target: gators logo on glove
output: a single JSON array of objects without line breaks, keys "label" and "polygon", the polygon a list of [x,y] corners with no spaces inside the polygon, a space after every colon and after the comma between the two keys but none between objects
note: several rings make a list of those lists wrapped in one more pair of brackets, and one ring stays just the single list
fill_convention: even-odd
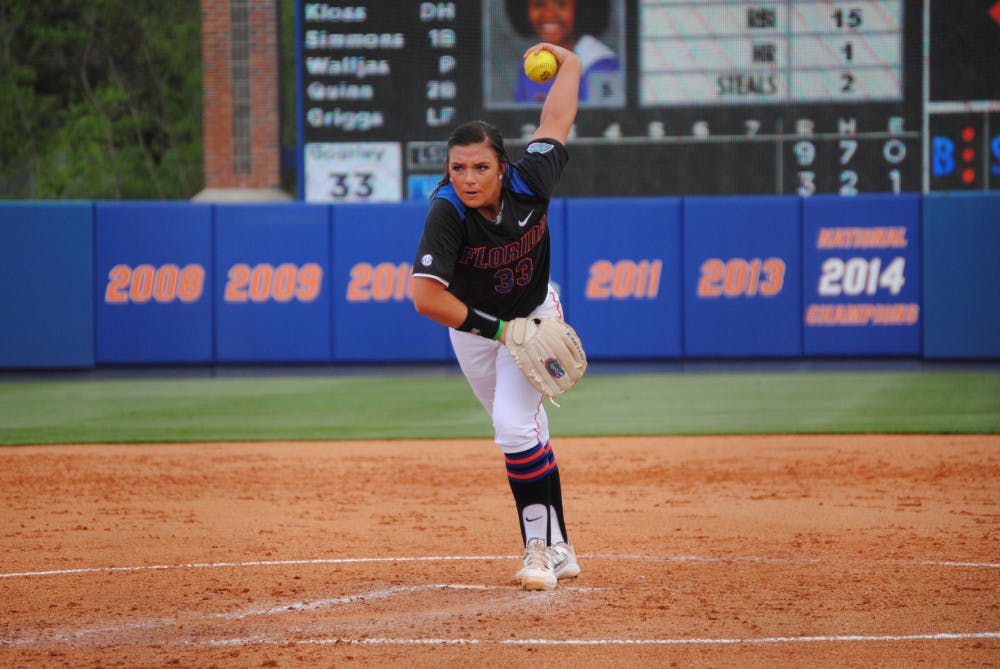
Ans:
[{"label": "gators logo on glove", "polygon": [[558,396],[572,388],[585,373],[587,366],[586,354],[578,336],[571,326],[557,318],[517,318],[505,324],[505,343],[517,365],[536,389],[550,399]]}]

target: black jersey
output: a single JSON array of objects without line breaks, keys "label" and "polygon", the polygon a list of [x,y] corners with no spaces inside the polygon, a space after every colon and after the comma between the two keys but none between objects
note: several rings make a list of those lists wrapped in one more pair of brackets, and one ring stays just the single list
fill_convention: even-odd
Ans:
[{"label": "black jersey", "polygon": [[505,174],[501,191],[502,209],[498,221],[488,220],[463,204],[450,183],[441,187],[432,199],[414,263],[413,275],[431,277],[443,282],[449,291],[469,306],[506,320],[526,316],[544,301],[547,295],[550,269],[550,239],[547,216],[550,199],[568,159],[568,153],[561,143],[552,139],[539,139],[529,144],[523,157],[512,164]]}]

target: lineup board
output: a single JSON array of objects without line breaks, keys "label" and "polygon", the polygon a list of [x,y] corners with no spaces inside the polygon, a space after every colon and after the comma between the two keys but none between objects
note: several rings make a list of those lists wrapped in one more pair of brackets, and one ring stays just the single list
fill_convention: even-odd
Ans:
[{"label": "lineup board", "polygon": [[[560,196],[631,196],[757,194],[844,194],[1000,189],[1000,2],[993,0],[635,0],[608,0],[608,19],[592,38],[617,57],[617,70],[592,76],[570,139],[571,164],[559,189]],[[300,2],[297,7],[298,144],[301,198],[311,202],[385,202],[425,199],[443,174],[446,137],[461,122],[484,118],[502,129],[511,155],[518,155],[537,124],[540,102],[519,97],[520,54],[538,39],[517,33],[504,1],[430,2],[383,0],[349,3]]]}]

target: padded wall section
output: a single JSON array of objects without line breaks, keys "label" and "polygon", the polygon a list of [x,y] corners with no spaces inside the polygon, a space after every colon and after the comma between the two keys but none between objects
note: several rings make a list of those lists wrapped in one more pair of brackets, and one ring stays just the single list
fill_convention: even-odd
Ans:
[{"label": "padded wall section", "polygon": [[332,298],[334,310],[332,344],[335,361],[344,362],[442,361],[450,356],[446,327],[416,313],[411,299],[412,265],[427,211],[427,202],[373,205],[340,205],[333,208],[332,257],[333,261]]},{"label": "padded wall section", "polygon": [[0,309],[0,367],[21,368],[85,368],[94,366],[93,268],[93,204],[82,203],[0,203]]},{"label": "padded wall section", "polygon": [[568,320],[578,332],[590,358],[640,359],[645,358],[674,358],[681,355],[681,200],[672,198],[632,198],[628,199],[574,199],[567,201],[567,285],[565,289]]},{"label": "padded wall section", "polygon": [[803,351],[806,356],[915,356],[921,353],[921,249],[920,196],[916,194],[846,196],[826,195],[816,196],[803,201]]},{"label": "padded wall section", "polygon": [[764,196],[760,197],[693,197],[684,199],[684,348],[686,356],[722,358],[788,357],[801,355],[801,200],[791,196]]},{"label": "padded wall section", "polygon": [[216,360],[220,362],[307,363],[331,361],[330,334],[331,309],[329,293],[330,247],[329,207],[318,205],[282,203],[278,204],[222,205],[215,206],[215,242]]},{"label": "padded wall section", "polygon": [[1000,193],[942,194],[925,195],[923,202],[924,247],[924,358],[959,359],[1000,358]]},{"label": "padded wall section", "polygon": [[564,310],[571,318],[572,308],[566,289],[568,282],[567,274],[568,246],[566,219],[567,199],[556,198],[550,201],[547,218],[547,225],[550,233],[551,251],[550,281],[560,295]]},{"label": "padded wall section", "polygon": [[182,203],[102,203],[95,204],[95,296],[98,364],[186,364],[209,363],[213,360],[212,242],[211,209],[209,205]]}]

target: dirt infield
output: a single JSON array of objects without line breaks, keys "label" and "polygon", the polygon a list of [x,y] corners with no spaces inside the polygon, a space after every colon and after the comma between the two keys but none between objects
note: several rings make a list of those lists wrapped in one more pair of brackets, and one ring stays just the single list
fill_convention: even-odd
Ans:
[{"label": "dirt infield", "polygon": [[580,555],[582,575],[549,593],[524,593],[515,584],[520,538],[501,457],[489,442],[366,442],[26,447],[0,449],[0,667],[381,667],[385,666],[738,667],[1000,667],[1000,436],[964,436],[838,436],[611,438],[553,441],[564,483],[569,529]]}]

